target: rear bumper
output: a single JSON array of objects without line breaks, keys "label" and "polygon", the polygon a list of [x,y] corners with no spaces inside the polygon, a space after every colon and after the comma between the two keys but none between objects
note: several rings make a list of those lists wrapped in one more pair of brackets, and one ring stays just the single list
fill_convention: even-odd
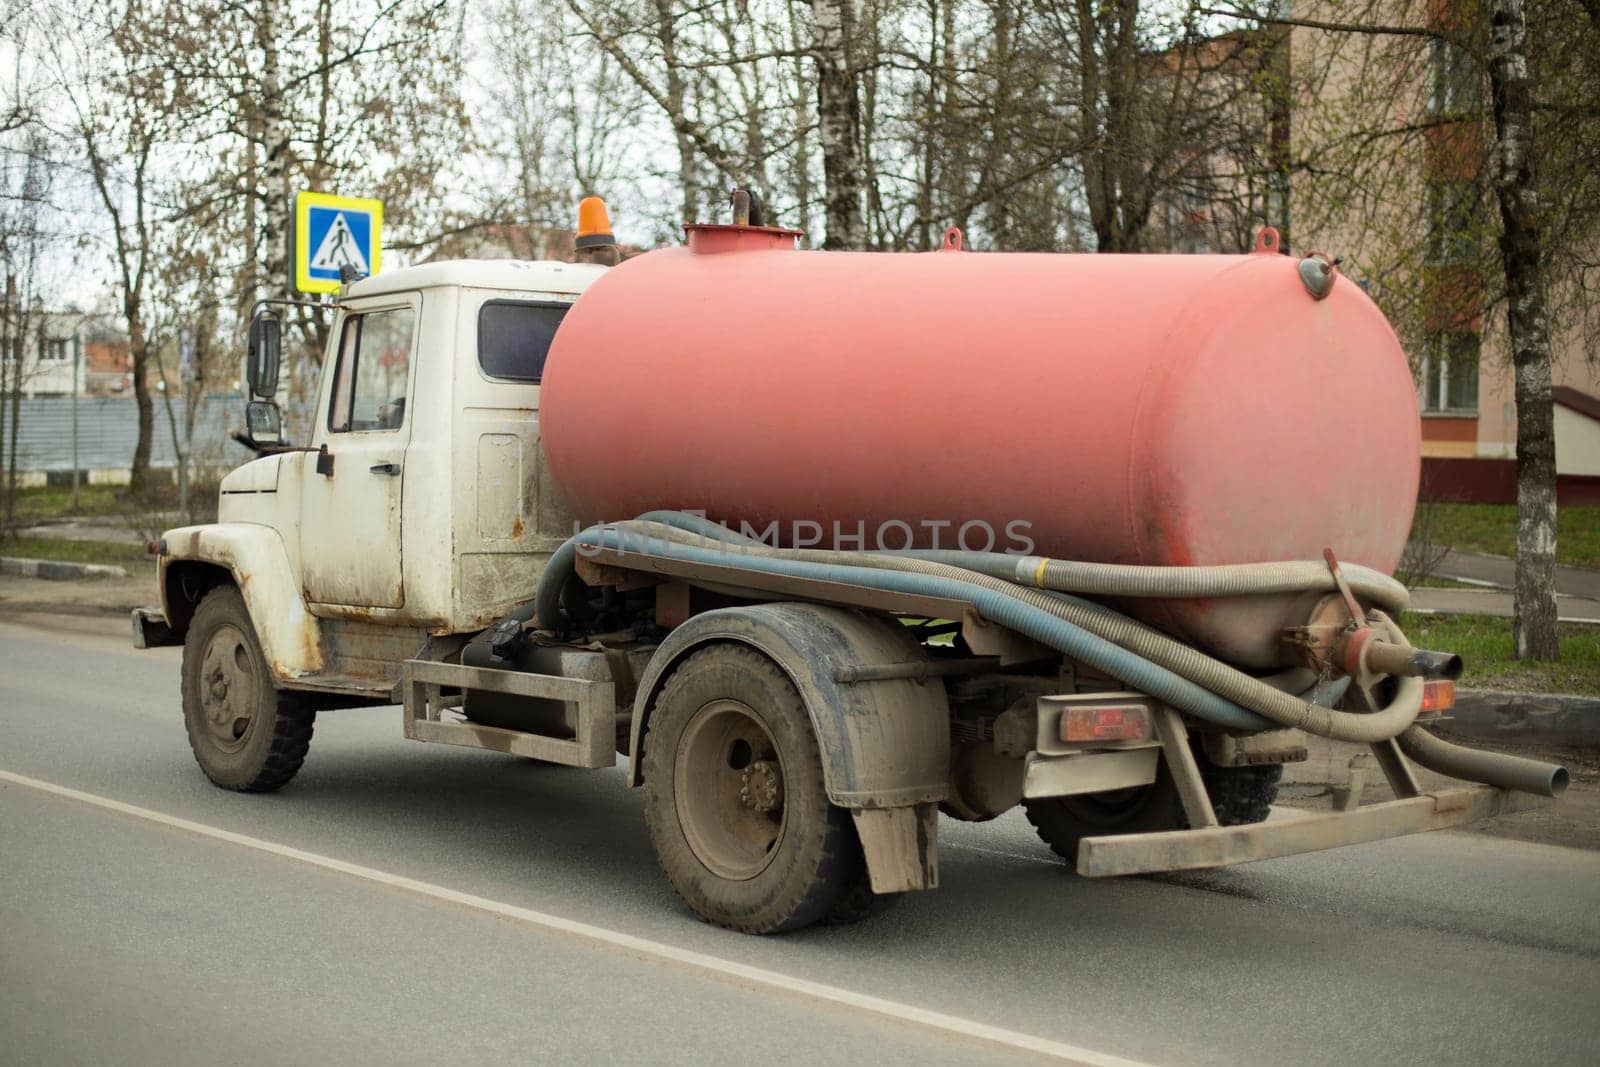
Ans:
[{"label": "rear bumper", "polygon": [[1218,867],[1368,842],[1397,836],[1464,825],[1487,818],[1542,807],[1553,802],[1548,798],[1486,786],[1472,786],[1367,806],[1341,813],[1321,814],[1249,825],[1087,838],[1079,843],[1077,871],[1083,877],[1101,877]]},{"label": "rear bumper", "polygon": [[144,649],[182,644],[182,639],[175,634],[160,610],[153,608],[134,608],[131,613],[132,637],[133,648]]}]

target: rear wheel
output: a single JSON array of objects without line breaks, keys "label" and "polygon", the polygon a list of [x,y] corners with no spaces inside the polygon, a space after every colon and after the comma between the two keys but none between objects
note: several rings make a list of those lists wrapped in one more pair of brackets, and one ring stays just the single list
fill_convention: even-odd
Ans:
[{"label": "rear wheel", "polygon": [[[1159,763],[1155,781],[1149,785],[1104,793],[1024,800],[1025,814],[1039,835],[1058,855],[1075,864],[1080,840],[1089,837],[1185,829],[1189,825],[1175,784],[1163,758]],[[1211,763],[1195,745],[1196,760],[1220,826],[1254,824],[1266,819],[1283,773],[1282,765],[1221,767]]]},{"label": "rear wheel", "polygon": [[784,933],[822,920],[847,921],[866,916],[860,893],[865,875],[864,860],[849,812],[828,803],[820,755],[807,713],[792,683],[771,660],[741,645],[716,645],[692,654],[673,673],[659,695],[649,723],[644,756],[645,809],[651,838],[661,867],[683,900],[705,921],[749,933]]},{"label": "rear wheel", "polygon": [[1282,764],[1223,768],[1201,759],[1201,769],[1212,804],[1220,824],[1225,826],[1255,824],[1265,820],[1276,797],[1283,774]]},{"label": "rear wheel", "polygon": [[233,586],[223,586],[209,592],[196,610],[185,637],[182,670],[182,703],[189,744],[201,769],[217,786],[238,791],[261,792],[276,790],[293,778],[303,764],[312,735],[315,713],[291,694],[277,692],[242,597]]},{"label": "rear wheel", "polygon": [[902,898],[902,893],[877,894],[872,891],[869,880],[864,869],[858,880],[845,894],[838,903],[821,921],[825,925],[849,925],[867,920],[888,911]]}]

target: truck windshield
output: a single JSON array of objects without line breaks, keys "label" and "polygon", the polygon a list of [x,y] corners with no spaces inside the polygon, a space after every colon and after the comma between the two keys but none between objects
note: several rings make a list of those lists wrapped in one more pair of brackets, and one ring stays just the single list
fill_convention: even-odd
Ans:
[{"label": "truck windshield", "polygon": [[532,302],[495,300],[485,303],[480,310],[478,333],[478,357],[481,370],[491,378],[537,384],[541,379],[547,355],[557,328],[570,305],[551,301]]}]

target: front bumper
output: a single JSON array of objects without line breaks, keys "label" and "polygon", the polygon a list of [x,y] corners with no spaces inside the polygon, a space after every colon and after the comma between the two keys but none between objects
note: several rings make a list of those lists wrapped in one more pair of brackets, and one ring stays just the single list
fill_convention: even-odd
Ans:
[{"label": "front bumper", "polygon": [[178,645],[182,644],[182,638],[176,635],[166,620],[163,612],[156,608],[134,608],[131,613],[132,637],[133,648],[140,649]]},{"label": "front bumper", "polygon": [[1543,807],[1553,802],[1550,798],[1487,786],[1471,786],[1361,807],[1346,812],[1312,815],[1248,825],[1084,838],[1079,844],[1077,870],[1083,877],[1101,877],[1218,867],[1374,841],[1397,836],[1464,825],[1487,818]]}]

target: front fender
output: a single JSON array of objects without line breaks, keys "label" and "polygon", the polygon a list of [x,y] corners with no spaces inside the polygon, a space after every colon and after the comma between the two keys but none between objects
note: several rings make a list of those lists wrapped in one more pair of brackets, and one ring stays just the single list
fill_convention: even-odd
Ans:
[{"label": "front fender", "polygon": [[275,682],[281,685],[321,671],[324,665],[319,621],[308,612],[280,533],[270,526],[234,522],[185,527],[167,531],[163,537],[166,548],[160,559],[158,583],[165,618],[185,627],[193,606],[178,601],[184,590],[184,579],[193,574],[197,582],[203,576],[200,567],[225,570],[242,595]]},{"label": "front fender", "polygon": [[950,747],[948,702],[943,684],[937,679],[921,681],[904,678],[842,683],[834,675],[840,667],[921,662],[928,657],[915,639],[897,622],[839,607],[786,603],[743,606],[702,613],[675,629],[660,646],[641,679],[636,696],[630,740],[630,786],[642,785],[642,755],[649,715],[660,687],[675,665],[700,646],[724,640],[744,644],[765,654],[791,678],[807,709],[822,756],[825,785],[832,804],[857,810],[899,807],[942,801],[947,795]]}]

